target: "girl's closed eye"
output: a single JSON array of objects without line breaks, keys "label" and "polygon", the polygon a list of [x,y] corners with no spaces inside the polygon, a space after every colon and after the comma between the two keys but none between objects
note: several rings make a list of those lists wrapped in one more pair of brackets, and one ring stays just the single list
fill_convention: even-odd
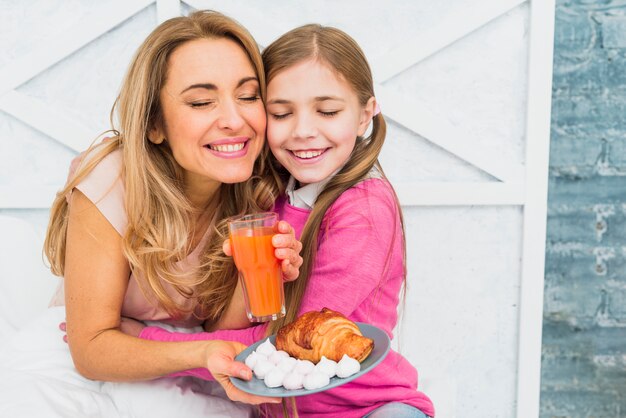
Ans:
[{"label": "girl's closed eye", "polygon": [[276,120],[279,120],[287,118],[287,117],[292,114],[288,112],[286,113],[270,113],[271,117]]},{"label": "girl's closed eye", "polygon": [[331,111],[327,111],[319,110],[318,113],[325,117],[331,117],[336,115],[341,111],[337,110]]}]

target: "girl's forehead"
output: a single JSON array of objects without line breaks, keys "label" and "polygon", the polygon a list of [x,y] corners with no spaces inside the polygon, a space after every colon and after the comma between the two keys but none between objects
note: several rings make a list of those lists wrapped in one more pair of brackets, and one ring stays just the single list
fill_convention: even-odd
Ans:
[{"label": "girl's forehead", "polygon": [[325,90],[341,91],[345,93],[351,92],[352,90],[349,84],[341,74],[326,62],[316,59],[309,59],[287,67],[276,74],[268,84],[268,95],[279,92],[283,94],[308,92],[314,95],[324,94]]}]

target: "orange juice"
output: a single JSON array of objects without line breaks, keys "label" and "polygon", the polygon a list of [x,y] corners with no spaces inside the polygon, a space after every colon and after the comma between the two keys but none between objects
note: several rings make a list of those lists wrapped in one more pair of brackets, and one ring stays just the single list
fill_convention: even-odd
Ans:
[{"label": "orange juice", "polygon": [[264,321],[278,318],[284,315],[284,298],[281,268],[278,260],[274,254],[274,248],[271,242],[272,237],[275,233],[274,226],[256,226],[251,228],[231,229],[230,237],[233,251],[234,261],[240,273],[240,277],[243,281],[244,292],[249,318],[255,321]]}]

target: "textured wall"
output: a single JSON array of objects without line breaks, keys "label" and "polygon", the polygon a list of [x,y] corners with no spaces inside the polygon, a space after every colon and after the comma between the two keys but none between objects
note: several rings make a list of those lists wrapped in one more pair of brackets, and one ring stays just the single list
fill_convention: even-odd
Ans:
[{"label": "textured wall", "polygon": [[[427,206],[405,206],[409,277],[409,288],[400,328],[394,342],[420,372],[420,387],[435,400],[438,418],[509,418],[515,415],[520,278],[521,274],[523,209],[520,205],[483,205]],[[443,121],[434,133],[456,143],[469,144],[488,160],[524,165],[527,87],[529,11],[528,2],[505,1],[511,6],[462,36],[382,83],[384,88],[411,104],[427,109]],[[444,2],[405,0],[388,3],[371,0],[277,1],[255,2],[248,0],[193,0],[194,7],[217,9],[242,21],[260,42],[269,42],[285,30],[310,21],[338,26],[353,35],[363,47],[371,62],[397,63],[388,55],[397,48],[438,46],[438,41],[473,16],[482,16],[502,0],[448,0]],[[108,112],[133,51],[156,23],[159,8],[152,3],[16,88],[17,92],[40,102],[84,126],[90,134],[84,137],[84,148],[108,125]],[[42,0],[30,2],[0,0],[0,16],[6,24],[0,26],[0,69],[62,35],[81,36],[74,31],[80,23],[101,21],[132,2],[124,0],[93,1],[81,0]],[[67,165],[76,153],[47,134],[0,110],[0,186],[11,186],[20,194],[29,195],[64,183]],[[496,183],[495,178],[389,117],[388,139],[380,159],[392,182]],[[43,233],[49,211],[40,207],[0,208],[0,213],[25,219]],[[386,116],[394,103],[389,100],[380,104]],[[188,3],[180,3],[184,13],[193,8]]]},{"label": "textured wall", "polygon": [[541,409],[541,417],[626,417],[626,197],[626,1],[571,1],[561,0],[557,2],[555,35],[550,176],[544,316]]}]

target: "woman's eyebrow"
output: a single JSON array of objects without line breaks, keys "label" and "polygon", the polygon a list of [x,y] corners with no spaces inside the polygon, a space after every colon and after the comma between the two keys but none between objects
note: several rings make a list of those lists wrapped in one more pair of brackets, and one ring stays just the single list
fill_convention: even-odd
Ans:
[{"label": "woman's eyebrow", "polygon": [[193,89],[200,88],[208,90],[216,90],[218,89],[216,85],[211,83],[196,83],[198,84],[193,84],[189,86],[182,90],[180,94],[182,94],[189,90]]},{"label": "woman's eyebrow", "polygon": [[[182,94],[187,91],[192,89],[199,88],[209,90],[218,90],[218,88],[215,84],[211,83],[197,83],[189,86],[182,90],[180,94]],[[244,77],[237,83],[236,88],[238,88],[247,83],[251,81],[256,81],[258,84],[258,77]]]}]

